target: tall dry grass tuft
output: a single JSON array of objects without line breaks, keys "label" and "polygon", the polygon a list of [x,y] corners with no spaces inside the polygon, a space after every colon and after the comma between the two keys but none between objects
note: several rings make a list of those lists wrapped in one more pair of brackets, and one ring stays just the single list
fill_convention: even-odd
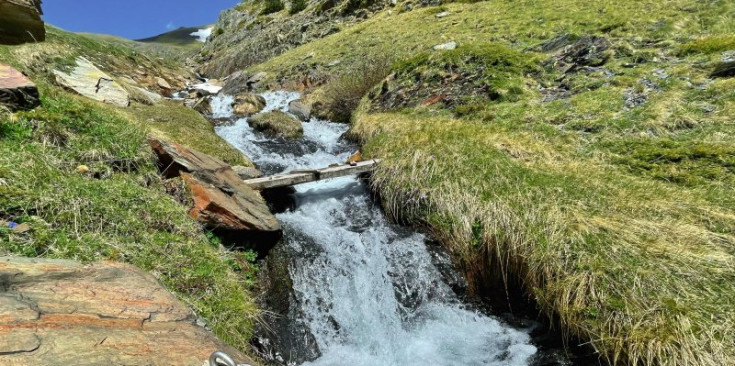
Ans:
[{"label": "tall dry grass tuft", "polygon": [[[472,282],[520,280],[525,292],[535,300],[544,312],[572,334],[588,342],[611,365],[684,365],[707,366],[730,364],[735,358],[735,317],[731,314],[735,299],[730,286],[735,278],[735,234],[714,229],[734,226],[735,220],[731,212],[704,202],[693,193],[621,175],[591,160],[587,165],[561,158],[520,160],[488,143],[488,128],[448,119],[423,117],[420,123],[405,114],[360,115],[352,132],[364,139],[367,154],[385,159],[373,174],[373,186],[381,195],[387,213],[401,220],[425,225],[454,254]],[[537,155],[543,146],[525,137],[506,138],[511,150],[521,148]]]},{"label": "tall dry grass tuft", "polygon": [[388,76],[390,72],[394,61],[392,57],[386,54],[376,54],[363,59],[353,65],[327,84],[324,92],[325,108],[331,119],[338,122],[350,122],[353,113],[358,107],[363,97],[371,90]]}]

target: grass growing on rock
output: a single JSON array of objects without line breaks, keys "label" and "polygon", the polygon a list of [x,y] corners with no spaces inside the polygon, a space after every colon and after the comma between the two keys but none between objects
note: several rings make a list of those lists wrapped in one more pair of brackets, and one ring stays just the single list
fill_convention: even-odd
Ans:
[{"label": "grass growing on rock", "polygon": [[[735,236],[734,159],[735,123],[735,78],[710,79],[709,74],[733,43],[735,6],[732,2],[652,1],[587,2],[566,0],[561,1],[496,1],[472,4],[453,4],[401,13],[386,11],[359,25],[292,50],[252,68],[283,80],[300,77],[305,65],[332,75],[344,73],[369,55],[388,51],[404,61],[390,81],[373,90],[354,116],[352,134],[362,140],[367,155],[384,159],[373,178],[390,214],[429,227],[454,253],[475,285],[515,278],[546,314],[591,345],[611,364],[646,365],[722,365],[735,363]],[[533,51],[540,43],[564,34],[604,36],[612,42],[612,58],[603,66],[566,73],[552,53]],[[469,82],[452,103],[439,102],[443,93],[463,82]],[[381,104],[381,97],[391,94],[416,98],[415,103]],[[455,40],[460,48],[450,52],[432,51],[431,46]],[[547,91],[562,90],[566,95],[547,99]],[[336,59],[343,62],[327,70],[323,67]],[[451,15],[437,20],[439,11],[449,11]]]},{"label": "grass growing on rock", "polygon": [[225,341],[246,351],[251,330],[258,313],[250,293],[257,270],[253,253],[228,251],[189,216],[188,209],[167,192],[184,189],[180,181],[161,181],[147,138],[149,134],[162,135],[216,156],[233,164],[247,163],[243,157],[213,133],[212,126],[200,115],[182,105],[168,102],[152,106],[134,104],[128,110],[84,99],[53,85],[49,73],[51,67],[62,67],[79,54],[93,58],[112,75],[120,76],[137,69],[140,64],[150,66],[149,73],[175,75],[179,72],[134,51],[53,29],[47,43],[17,47],[0,47],[0,62],[10,63],[29,74],[39,87],[43,106],[29,112],[10,113],[0,109],[0,219],[28,224],[31,230],[22,234],[0,227],[0,255],[75,259],[84,262],[111,260],[130,263],[150,272],[208,323],[212,330]]}]

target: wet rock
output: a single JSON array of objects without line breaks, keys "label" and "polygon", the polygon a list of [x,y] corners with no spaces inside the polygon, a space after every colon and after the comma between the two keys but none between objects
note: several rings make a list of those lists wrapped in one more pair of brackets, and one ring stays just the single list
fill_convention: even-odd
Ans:
[{"label": "wet rock", "polygon": [[456,49],[457,45],[458,44],[454,41],[451,41],[446,43],[440,44],[433,46],[433,50],[452,50]]},{"label": "wet rock", "polygon": [[208,115],[212,114],[211,104],[210,103],[210,99],[206,97],[204,97],[199,99],[193,104],[192,108],[197,111],[201,113],[201,114]]},{"label": "wet rock", "polygon": [[11,111],[24,110],[30,110],[40,105],[40,98],[38,90],[35,84],[22,73],[8,65],[0,64],[0,106],[10,109]]},{"label": "wet rock", "polygon": [[262,197],[255,191],[243,183],[242,179],[224,162],[208,155],[186,148],[178,144],[168,142],[158,139],[150,139],[150,144],[157,156],[160,168],[164,177],[169,178],[181,176],[187,185],[194,200],[194,205],[189,214],[211,229],[220,229],[240,232],[245,231],[251,231],[275,233],[280,232],[280,225],[276,218],[272,215]]},{"label": "wet rock", "polygon": [[40,0],[0,0],[0,44],[15,45],[25,43],[30,43],[41,42],[45,40],[45,25],[41,18],[42,13]]},{"label": "wet rock", "polygon": [[245,180],[259,178],[265,176],[261,171],[254,167],[237,166],[233,166],[232,169],[241,179]]},{"label": "wet rock", "polygon": [[248,122],[255,130],[260,131],[271,137],[280,137],[288,139],[296,139],[303,136],[303,127],[300,121],[281,111],[274,111],[265,113],[258,114],[250,118]]},{"label": "wet rock", "polygon": [[225,344],[210,332],[195,323],[196,317],[188,307],[180,302],[150,275],[130,265],[108,262],[86,265],[63,260],[10,258],[0,258],[0,351],[4,365],[70,365],[81,364],[178,365],[201,366],[214,350],[223,350],[239,362],[253,363],[246,355]]},{"label": "wet rock", "polygon": [[718,78],[735,77],[735,61],[731,61],[729,62],[723,62],[717,65],[713,71],[710,76],[713,78]]},{"label": "wet rock", "polygon": [[568,65],[567,73],[581,66],[600,66],[606,63],[613,55],[612,44],[606,38],[597,36],[584,36],[566,48],[558,55],[558,59],[564,64]]},{"label": "wet rock", "polygon": [[58,70],[53,70],[56,80],[58,84],[88,98],[121,107],[125,107],[129,106],[129,94],[111,77],[99,69],[86,59],[79,56],[76,60],[76,66],[68,74]]},{"label": "wet rock", "polygon": [[260,95],[252,93],[243,93],[236,96],[234,100],[233,106],[233,110],[234,114],[241,116],[251,116],[263,110],[266,106],[266,102],[264,98]]},{"label": "wet rock", "polygon": [[288,103],[288,109],[289,113],[293,114],[298,118],[303,121],[308,121],[311,116],[311,107],[302,100],[296,100]]}]

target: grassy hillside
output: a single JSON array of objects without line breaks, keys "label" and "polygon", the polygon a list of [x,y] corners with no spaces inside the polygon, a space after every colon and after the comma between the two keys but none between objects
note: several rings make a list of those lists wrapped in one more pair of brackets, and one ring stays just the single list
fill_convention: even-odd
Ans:
[{"label": "grassy hillside", "polygon": [[[4,227],[0,228],[0,255],[18,255],[32,257],[66,258],[84,261],[111,260],[128,262],[149,271],[200,315],[221,338],[237,347],[246,349],[250,331],[257,312],[249,292],[257,268],[252,264],[253,254],[231,252],[223,248],[215,238],[207,233],[187,214],[188,202],[180,181],[161,181],[146,137],[150,134],[164,135],[181,143],[219,157],[233,164],[248,164],[241,154],[221,141],[213,132],[212,127],[201,115],[177,103],[169,102],[153,106],[135,103],[129,108],[123,109],[85,99],[52,84],[51,69],[69,67],[77,55],[84,55],[115,77],[131,76],[140,67],[149,74],[174,79],[185,72],[174,63],[159,61],[119,44],[105,42],[51,28],[45,43],[12,47],[0,47],[0,62],[12,64],[29,75],[39,86],[43,105],[35,110],[13,114],[0,109],[0,219],[29,224],[30,232],[17,233]],[[182,204],[169,193],[176,193]]]},{"label": "grassy hillside", "polygon": [[[370,68],[360,61],[380,54],[394,57],[393,75],[366,98],[353,118],[353,134],[364,142],[367,155],[384,159],[373,180],[391,214],[429,227],[455,254],[477,288],[499,281],[522,286],[547,315],[593,346],[612,364],[645,365],[723,365],[735,363],[735,214],[735,79],[709,77],[725,51],[735,50],[735,4],[729,1],[653,0],[603,1],[495,1],[448,5],[405,12],[385,11],[361,24],[289,51],[249,70],[269,72],[272,78],[298,80],[304,74],[343,75],[312,95],[324,95]],[[586,35],[604,36],[613,45],[598,63],[568,71],[555,51],[541,52],[538,45],[563,34],[574,40]],[[452,51],[433,51],[431,46],[455,40],[460,47]],[[564,92],[557,98],[547,98],[549,92]],[[435,17],[446,10],[450,16]],[[325,67],[337,59],[341,64]]]}]

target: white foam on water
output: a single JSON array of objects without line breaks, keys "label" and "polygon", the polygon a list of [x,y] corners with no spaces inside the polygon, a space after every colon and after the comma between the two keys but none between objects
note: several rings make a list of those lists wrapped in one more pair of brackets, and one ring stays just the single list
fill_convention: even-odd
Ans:
[{"label": "white foam on water", "polygon": [[[528,334],[464,306],[448,286],[435,266],[425,244],[426,238],[421,234],[400,232],[370,200],[366,189],[353,177],[348,177],[297,186],[297,210],[276,215],[284,226],[286,243],[295,254],[290,271],[297,302],[321,352],[321,357],[304,365],[314,366],[351,365],[359,366],[480,365],[515,366],[528,365],[536,352]],[[234,125],[217,127],[218,134],[259,164],[277,164],[287,170],[321,167],[345,161],[350,152],[338,152],[343,146],[339,139],[349,126],[314,119],[304,124],[304,141],[318,148],[302,156],[272,151],[268,148],[268,139],[250,128],[246,119],[239,119]],[[287,110],[288,102],[299,97],[298,93],[276,92],[264,94],[267,104],[266,110]],[[231,116],[232,97],[218,96],[211,101],[215,116]]]}]

